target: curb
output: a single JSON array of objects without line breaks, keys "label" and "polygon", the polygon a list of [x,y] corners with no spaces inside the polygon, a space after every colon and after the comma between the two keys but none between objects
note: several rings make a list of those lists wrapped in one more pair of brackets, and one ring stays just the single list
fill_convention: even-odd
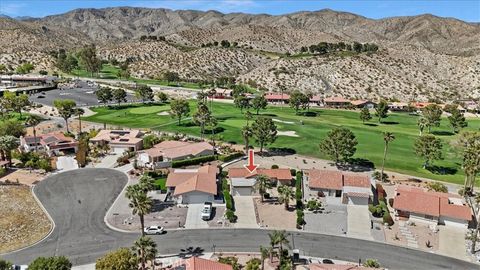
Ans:
[{"label": "curb", "polygon": [[127,177],[127,182],[121,191],[111,205],[107,211],[104,217],[104,222],[107,226],[109,228],[114,231],[115,231],[123,233],[128,233],[132,234],[135,233],[139,233],[134,231],[129,231],[121,229],[118,228],[112,225],[108,222],[108,218],[107,218],[112,210],[114,205],[115,205],[120,198],[120,197],[124,192],[128,186],[130,179],[129,175],[125,172],[119,170],[111,169],[122,173]]}]

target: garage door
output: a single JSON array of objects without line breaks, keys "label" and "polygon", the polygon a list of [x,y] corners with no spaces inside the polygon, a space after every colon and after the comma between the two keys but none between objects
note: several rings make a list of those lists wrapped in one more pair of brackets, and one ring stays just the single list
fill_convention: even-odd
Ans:
[{"label": "garage door", "polygon": [[234,189],[234,196],[251,196],[252,194],[252,188],[248,187],[237,187],[235,188]]},{"label": "garage door", "polygon": [[183,203],[190,204],[202,204],[209,201],[213,201],[213,197],[212,199],[211,196],[207,195],[185,195],[183,199]]},{"label": "garage door", "polygon": [[128,148],[122,147],[113,147],[112,150],[112,152],[119,154],[123,154],[127,149],[128,151]]}]

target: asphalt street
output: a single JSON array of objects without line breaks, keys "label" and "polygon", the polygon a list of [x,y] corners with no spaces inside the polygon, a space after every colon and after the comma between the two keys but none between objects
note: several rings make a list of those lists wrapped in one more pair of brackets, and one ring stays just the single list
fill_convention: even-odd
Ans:
[{"label": "asphalt street", "polygon": [[[64,255],[70,258],[74,265],[93,263],[99,257],[111,250],[121,247],[129,247],[140,235],[136,233],[122,233],[109,229],[104,222],[105,213],[126,184],[128,176],[114,169],[80,169],[54,175],[36,185],[34,191],[55,222],[55,229],[46,239],[31,247],[15,252],[0,256],[17,264],[27,264],[37,257],[42,256]],[[357,262],[360,259],[375,258],[385,267],[392,269],[480,269],[478,265],[456,259],[425,252],[374,242],[338,236],[298,232],[294,231],[289,236],[292,248],[298,248],[303,255]],[[156,240],[160,254],[169,254],[188,253],[192,250],[208,252],[235,252],[258,251],[260,245],[269,246],[268,231],[263,229],[199,229],[197,230],[186,230],[170,231],[163,235],[152,237]]]}]

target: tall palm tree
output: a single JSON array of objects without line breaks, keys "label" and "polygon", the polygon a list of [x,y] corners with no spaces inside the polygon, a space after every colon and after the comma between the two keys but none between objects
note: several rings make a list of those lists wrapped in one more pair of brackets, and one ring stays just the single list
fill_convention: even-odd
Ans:
[{"label": "tall palm tree", "polygon": [[145,174],[139,180],[139,184],[142,191],[146,193],[155,189],[155,182],[154,178],[150,176]]},{"label": "tall palm tree", "polygon": [[418,135],[422,136],[422,134],[426,127],[427,129],[429,125],[427,118],[423,117],[423,116],[419,118],[417,122],[418,128],[419,126],[420,134]]},{"label": "tall palm tree", "polygon": [[37,144],[36,127],[40,122],[41,121],[40,117],[39,117],[35,115],[29,115],[25,123],[29,126],[31,126],[33,130],[33,134],[35,146],[35,152],[37,152],[38,148]]},{"label": "tall palm tree", "polygon": [[264,270],[264,265],[265,259],[271,255],[272,253],[270,248],[266,248],[262,246],[260,246],[261,261],[262,265],[261,263],[261,269]]},{"label": "tall palm tree", "polygon": [[146,265],[147,261],[153,262],[157,253],[156,244],[150,237],[143,236],[134,242],[134,246],[132,248],[136,255],[138,260],[141,264],[141,269],[143,270],[147,269]]},{"label": "tall palm tree", "polygon": [[279,196],[279,200],[280,202],[285,204],[285,209],[288,209],[290,200],[294,198],[295,194],[295,193],[292,188],[292,187],[284,185],[282,185],[278,188]]},{"label": "tall palm tree", "polygon": [[257,175],[256,180],[256,188],[261,196],[261,200],[263,203],[264,199],[264,195],[266,194],[267,189],[270,189],[272,186],[272,182],[271,182],[269,177],[264,175]]},{"label": "tall palm tree", "polygon": [[272,248],[274,248],[278,245],[279,252],[278,257],[281,258],[283,254],[283,248],[286,247],[288,248],[289,246],[289,241],[287,238],[287,234],[285,230],[281,230],[283,231],[274,231],[271,233],[269,233],[270,240]]},{"label": "tall palm tree", "polygon": [[383,157],[381,174],[380,179],[382,183],[384,180],[384,170],[385,162],[387,154],[389,143],[395,140],[395,136],[393,133],[389,132],[385,132],[383,133],[384,147],[384,153]]},{"label": "tall palm tree", "polygon": [[132,208],[132,215],[138,215],[140,219],[142,236],[144,236],[144,216],[150,212],[153,205],[153,201],[151,197],[147,196],[147,195],[144,191],[140,185],[136,184],[127,187],[126,193],[126,197],[130,200],[129,207]]},{"label": "tall palm tree", "polygon": [[82,127],[81,116],[85,114],[85,113],[84,109],[80,108],[75,108],[74,114],[78,117],[79,123],[79,134],[83,133],[82,132]]},{"label": "tall palm tree", "polygon": [[248,125],[247,125],[243,127],[241,133],[242,131],[242,136],[244,140],[245,146],[245,153],[248,154],[249,146],[249,139],[253,136],[253,132],[250,126]]}]

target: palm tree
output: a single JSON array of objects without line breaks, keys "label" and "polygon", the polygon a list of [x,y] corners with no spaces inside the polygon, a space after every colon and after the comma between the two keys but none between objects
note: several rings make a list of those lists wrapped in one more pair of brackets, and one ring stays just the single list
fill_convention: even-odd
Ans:
[{"label": "palm tree", "polygon": [[422,136],[422,134],[425,128],[426,128],[430,125],[429,124],[426,118],[424,117],[420,117],[417,122],[418,128],[419,126],[420,134],[418,135]]},{"label": "palm tree", "polygon": [[138,215],[140,219],[142,236],[144,236],[144,216],[150,212],[153,204],[152,198],[147,196],[143,189],[141,185],[136,184],[127,187],[126,193],[126,197],[130,200],[129,207],[132,208],[132,215]]},{"label": "palm tree", "polygon": [[85,113],[84,109],[80,108],[75,108],[74,114],[78,117],[79,123],[79,134],[83,133],[82,132],[82,127],[81,116],[85,114]]},{"label": "palm tree", "polygon": [[278,245],[279,251],[279,258],[281,258],[283,254],[283,248],[285,247],[289,247],[289,241],[287,238],[287,234],[285,230],[281,230],[283,231],[274,231],[271,233],[269,235],[272,248],[275,248],[276,245]]},{"label": "palm tree", "polygon": [[257,175],[256,180],[256,188],[259,192],[261,196],[261,200],[263,203],[264,199],[264,195],[266,194],[267,189],[269,189],[272,187],[272,183],[270,180],[270,178],[264,175]]},{"label": "palm tree", "polygon": [[395,140],[395,136],[393,133],[389,132],[385,132],[383,133],[384,147],[384,153],[383,157],[381,174],[380,179],[382,183],[384,179],[384,167],[387,154],[388,148],[389,143]]},{"label": "palm tree", "polygon": [[146,264],[147,261],[151,261],[152,262],[155,258],[157,252],[156,245],[156,243],[149,237],[143,236],[136,240],[132,249],[135,253],[139,262],[141,263],[141,269],[143,270],[147,269]]},{"label": "palm tree", "polygon": [[11,152],[19,147],[19,141],[16,137],[8,135],[4,136],[0,136],[0,160],[6,159],[9,163],[9,167],[13,166],[12,165],[12,156]]},{"label": "palm tree", "polygon": [[282,185],[278,188],[279,196],[279,200],[280,202],[285,204],[285,209],[288,209],[290,200],[294,198],[295,194],[295,193],[292,188],[292,187],[284,185]]},{"label": "palm tree", "polygon": [[29,115],[25,123],[29,126],[31,126],[33,130],[33,134],[35,146],[35,152],[37,152],[38,148],[37,144],[36,127],[40,122],[41,121],[40,117],[39,117],[35,115]]},{"label": "palm tree", "polygon": [[147,193],[147,192],[155,190],[155,180],[154,178],[150,176],[145,174],[139,180],[139,185],[143,192]]},{"label": "palm tree", "polygon": [[245,146],[245,153],[248,154],[249,146],[249,139],[253,136],[253,132],[250,126],[248,125],[247,125],[242,128],[242,136],[244,140]]},{"label": "palm tree", "polygon": [[261,260],[262,265],[261,269],[264,270],[264,265],[265,259],[271,255],[272,253],[270,248],[267,248],[260,246]]},{"label": "palm tree", "polygon": [[212,111],[212,105],[214,97],[217,93],[218,92],[214,89],[216,88],[213,88],[208,91],[208,95],[210,98],[210,111]]}]

